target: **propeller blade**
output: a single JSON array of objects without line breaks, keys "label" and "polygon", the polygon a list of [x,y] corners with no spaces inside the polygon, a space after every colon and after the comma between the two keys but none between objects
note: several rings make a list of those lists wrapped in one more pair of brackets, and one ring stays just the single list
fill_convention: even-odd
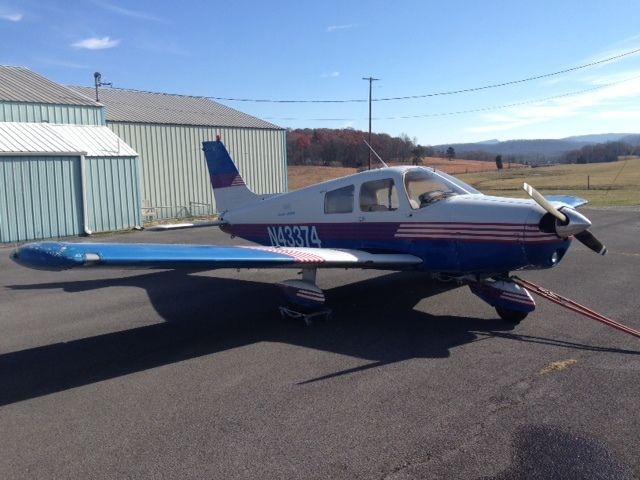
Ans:
[{"label": "propeller blade", "polygon": [[587,230],[581,232],[574,235],[576,239],[595,252],[601,255],[605,255],[607,253],[607,249],[592,233]]},{"label": "propeller blade", "polygon": [[533,187],[526,183],[524,183],[523,188],[532,199],[537,203],[545,210],[552,215],[562,222],[566,222],[567,218],[564,214],[557,209],[546,199],[537,191]]}]

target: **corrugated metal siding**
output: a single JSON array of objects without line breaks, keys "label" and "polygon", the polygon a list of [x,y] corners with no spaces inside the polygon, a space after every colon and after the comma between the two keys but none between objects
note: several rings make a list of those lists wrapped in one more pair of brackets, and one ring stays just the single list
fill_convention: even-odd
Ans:
[{"label": "corrugated metal siding", "polygon": [[82,219],[79,157],[1,157],[0,162],[0,242],[13,242],[52,237],[77,235],[82,232]]},{"label": "corrugated metal siding", "polygon": [[107,126],[85,125],[68,125],[37,123],[11,122],[0,122],[0,154],[27,153],[83,153],[87,156],[98,157],[128,157],[137,156],[137,152],[115,134]]},{"label": "corrugated metal siding", "polygon": [[[279,126],[214,101],[204,97],[199,97],[113,88],[102,88],[100,92],[100,102],[106,106],[107,121],[120,122],[218,127],[255,128],[283,130]],[[68,87],[87,96],[93,95],[93,88],[72,86]]]},{"label": "corrugated metal siding", "polygon": [[[188,214],[208,214],[216,210],[202,148],[202,141],[215,139],[219,133],[249,187],[258,194],[279,193],[287,190],[287,171],[286,164],[285,131],[238,128],[217,128],[108,122],[110,128],[138,152],[140,161],[143,207],[156,207],[155,213],[158,218],[180,217]],[[197,206],[194,202],[208,204],[209,208]]]},{"label": "corrugated metal siding", "polygon": [[84,95],[52,81],[24,67],[0,65],[0,100],[14,101],[19,102],[29,102],[44,103],[64,105],[96,105],[92,95]]},{"label": "corrugated metal siding", "polygon": [[15,154],[20,153],[24,154],[29,153],[80,153],[81,151],[60,135],[47,124],[7,122],[0,122],[0,153]]},{"label": "corrugated metal siding", "polygon": [[64,124],[93,125],[104,125],[104,116],[103,111],[104,107],[98,107],[40,103],[29,103],[0,101],[0,122],[30,122],[43,123],[41,122]]},{"label": "corrugated metal siding", "polygon": [[[53,131],[74,147],[77,151],[86,152],[86,156],[97,157],[132,157],[137,156],[137,152],[105,126],[73,125],[43,125],[42,126]],[[2,129],[3,124],[0,123],[0,132]]]},{"label": "corrugated metal siding", "polygon": [[128,229],[141,225],[141,209],[139,191],[139,178],[138,159],[134,157],[107,157],[97,158],[85,158],[87,197],[87,204],[89,229],[95,232],[101,232]]}]

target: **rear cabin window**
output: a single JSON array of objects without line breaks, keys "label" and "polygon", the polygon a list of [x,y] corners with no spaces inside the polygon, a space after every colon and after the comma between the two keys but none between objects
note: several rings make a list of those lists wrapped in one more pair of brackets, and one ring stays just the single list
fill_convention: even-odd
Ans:
[{"label": "rear cabin window", "polygon": [[386,179],[376,180],[363,183],[360,189],[360,210],[364,212],[393,211],[398,209],[399,204],[397,191],[393,179]]},{"label": "rear cabin window", "polygon": [[354,185],[349,186],[330,191],[325,194],[324,211],[326,214],[341,213],[350,213],[353,211],[354,195]]}]

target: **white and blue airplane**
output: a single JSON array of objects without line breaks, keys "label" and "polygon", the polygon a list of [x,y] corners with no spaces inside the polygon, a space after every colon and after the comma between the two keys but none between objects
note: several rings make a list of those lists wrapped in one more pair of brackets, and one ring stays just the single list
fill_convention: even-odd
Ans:
[{"label": "white and blue airplane", "polygon": [[484,195],[466,183],[435,169],[415,166],[389,167],[366,171],[304,188],[293,192],[268,196],[257,195],[248,188],[219,138],[202,144],[217,206],[221,214],[217,223],[225,233],[255,242],[255,246],[89,243],[45,241],[23,245],[12,255],[15,261],[30,268],[60,270],[74,267],[133,266],[163,268],[293,268],[301,270],[301,277],[281,283],[292,312],[301,312],[305,315],[325,309],[325,295],[315,282],[318,268],[357,268],[424,271],[436,279],[467,284],[473,293],[495,308],[501,319],[518,323],[536,308],[529,292],[510,278],[512,271],[552,268],[561,261],[574,238],[603,256],[607,250],[588,230],[591,221],[574,209],[588,201],[572,196],[544,197],[528,185],[523,184],[531,199],[504,198]]}]

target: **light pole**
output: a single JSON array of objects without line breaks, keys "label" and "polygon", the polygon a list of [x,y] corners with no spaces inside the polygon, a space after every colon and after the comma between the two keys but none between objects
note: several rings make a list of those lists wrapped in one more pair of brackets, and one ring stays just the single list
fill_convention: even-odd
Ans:
[{"label": "light pole", "polygon": [[[369,124],[368,139],[369,145],[371,145],[372,117],[372,81],[378,81],[379,79],[371,77],[364,77],[361,79],[369,81]],[[368,163],[368,169],[371,170],[371,157],[372,153],[370,148],[369,150]]]}]

